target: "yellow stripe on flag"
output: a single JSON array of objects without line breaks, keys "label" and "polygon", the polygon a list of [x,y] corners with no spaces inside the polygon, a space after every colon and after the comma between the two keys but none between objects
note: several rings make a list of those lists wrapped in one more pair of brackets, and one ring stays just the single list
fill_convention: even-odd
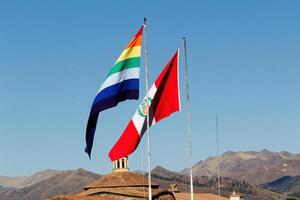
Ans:
[{"label": "yellow stripe on flag", "polygon": [[115,63],[115,64],[126,59],[136,57],[140,57],[141,53],[141,46],[134,46],[136,47],[129,48],[124,50]]}]

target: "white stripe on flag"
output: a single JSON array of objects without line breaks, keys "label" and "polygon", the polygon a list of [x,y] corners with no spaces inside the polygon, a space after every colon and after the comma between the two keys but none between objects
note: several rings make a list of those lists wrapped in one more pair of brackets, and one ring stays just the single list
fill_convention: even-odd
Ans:
[{"label": "white stripe on flag", "polygon": [[132,79],[139,79],[139,74],[140,68],[131,68],[115,73],[106,78],[105,80],[101,86],[98,92],[98,93],[104,89],[112,85],[114,85],[121,82],[125,80]]},{"label": "white stripe on flag", "polygon": [[[141,103],[140,105],[132,118],[133,123],[139,135],[141,135],[141,133],[142,127],[146,118],[146,117],[141,116],[138,111],[139,111],[140,108],[141,110]],[[149,96],[153,101],[153,98],[157,90],[156,86],[154,85],[156,84],[153,84],[149,91]],[[143,102],[145,101],[146,97],[144,97],[142,101]],[[153,119],[153,121],[152,126],[155,122],[155,119]]]}]

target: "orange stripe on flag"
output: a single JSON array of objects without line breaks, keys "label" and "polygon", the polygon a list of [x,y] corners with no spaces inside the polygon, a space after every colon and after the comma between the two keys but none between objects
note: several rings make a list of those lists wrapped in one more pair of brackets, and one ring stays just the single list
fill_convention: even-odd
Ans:
[{"label": "orange stripe on flag", "polygon": [[140,36],[133,38],[127,46],[126,49],[129,48],[131,48],[135,46],[141,46],[142,42],[142,35],[138,35]]},{"label": "orange stripe on flag", "polygon": [[141,46],[142,42],[142,36],[143,30],[143,26],[141,26],[141,28],[139,30],[131,40],[127,46],[126,49],[129,48],[131,48],[135,46]]}]

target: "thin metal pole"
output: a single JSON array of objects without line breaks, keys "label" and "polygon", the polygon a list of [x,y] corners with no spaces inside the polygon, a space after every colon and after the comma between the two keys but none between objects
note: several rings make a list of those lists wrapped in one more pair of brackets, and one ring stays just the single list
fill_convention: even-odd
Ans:
[{"label": "thin metal pole", "polygon": [[148,149],[148,199],[151,200],[152,200],[152,196],[151,177],[151,149],[150,134],[149,115],[149,82],[148,63],[148,58],[147,39],[146,22],[146,18],[144,18],[144,29],[145,47],[145,73],[146,79],[145,77],[146,83],[146,103],[148,111],[147,112],[147,127]]},{"label": "thin metal pole", "polygon": [[189,159],[190,177],[190,186],[191,196],[191,200],[195,199],[194,198],[193,193],[194,195],[193,188],[193,181],[192,162],[192,146],[191,129],[191,125],[190,108],[190,104],[189,87],[188,74],[187,55],[187,50],[186,39],[187,38],[183,37],[184,47],[184,52],[185,70],[185,81],[186,91],[186,95],[187,105],[186,103],[187,109],[188,127],[188,137],[189,155]]},{"label": "thin metal pole", "polygon": [[216,115],[216,135],[217,151],[217,170],[218,186],[218,194],[220,197],[220,172],[219,163],[220,165],[219,160],[219,140],[218,125],[218,115]]}]

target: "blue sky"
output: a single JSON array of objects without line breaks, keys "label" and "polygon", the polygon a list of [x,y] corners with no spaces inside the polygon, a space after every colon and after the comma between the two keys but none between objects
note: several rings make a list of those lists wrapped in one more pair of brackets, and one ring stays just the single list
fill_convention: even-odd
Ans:
[{"label": "blue sky", "polygon": [[[274,151],[286,150],[295,153],[299,153],[300,130],[300,93],[300,2],[295,0],[287,1],[233,1],[135,1],[0,1],[0,175],[28,175],[44,168],[61,169],[75,169],[81,167],[102,174],[111,172],[111,165],[107,153],[118,138],[138,106],[139,101],[127,101],[114,108],[100,114],[91,161],[84,152],[85,142],[85,127],[92,101],[106,75],[125,46],[141,25],[145,15],[148,19],[148,34],[150,77],[151,84],[178,47],[182,48],[181,37],[186,36],[188,41],[188,59],[190,79],[193,150],[193,163],[216,154],[215,133],[215,114],[219,114],[220,146],[221,153],[230,150],[260,150],[265,148]],[[181,88],[182,112],[174,114],[152,128],[152,166],[161,165],[172,170],[181,170],[188,166],[187,147],[186,103],[184,97],[183,55],[181,50]],[[129,159],[130,169],[135,170],[147,170],[146,136],[137,150]],[[144,77],[141,76],[141,97],[145,95]],[[142,66],[140,74],[145,74]]]}]

